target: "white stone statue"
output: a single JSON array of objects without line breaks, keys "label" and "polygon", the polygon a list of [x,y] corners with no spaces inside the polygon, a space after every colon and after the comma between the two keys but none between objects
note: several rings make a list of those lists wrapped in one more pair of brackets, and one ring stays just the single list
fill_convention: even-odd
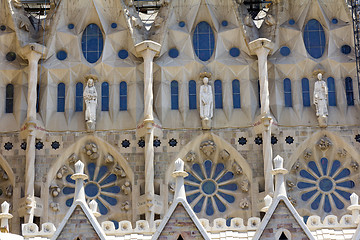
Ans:
[{"label": "white stone statue", "polygon": [[90,77],[87,82],[87,84],[84,90],[83,96],[85,103],[86,110],[85,111],[85,118],[89,130],[93,130],[95,126],[96,120],[97,97],[97,92],[94,84],[94,80]]},{"label": "white stone statue", "polygon": [[319,117],[325,117],[325,119],[328,115],[327,103],[328,99],[328,89],[326,84],[325,81],[322,80],[322,74],[320,73],[317,75],[318,81],[315,82],[314,91],[314,103],[316,107],[316,115]]},{"label": "white stone statue", "polygon": [[213,116],[213,97],[212,88],[208,83],[209,80],[208,77],[204,77],[203,79],[203,83],[204,83],[200,88],[200,116],[202,120],[210,120]]}]

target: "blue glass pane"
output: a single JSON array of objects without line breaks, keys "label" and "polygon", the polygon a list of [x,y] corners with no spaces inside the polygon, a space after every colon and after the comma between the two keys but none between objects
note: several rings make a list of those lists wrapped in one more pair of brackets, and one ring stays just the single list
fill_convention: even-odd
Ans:
[{"label": "blue glass pane", "polygon": [[350,170],[346,168],[344,169],[335,177],[334,178],[335,182],[336,181],[340,179],[344,178],[350,175]]},{"label": "blue glass pane", "polygon": [[223,198],[229,203],[233,203],[235,201],[235,197],[234,197],[230,195],[219,191],[218,194]]},{"label": "blue glass pane", "polygon": [[90,181],[94,180],[94,174],[96,166],[95,163],[91,163],[89,164],[88,165],[88,171],[89,179]]},{"label": "blue glass pane", "polygon": [[116,193],[119,193],[121,190],[119,186],[109,186],[111,187],[101,188],[102,193],[103,192]]},{"label": "blue glass pane", "polygon": [[75,110],[77,112],[82,112],[83,110],[83,83],[79,82],[76,84],[76,88],[75,105],[76,105]]},{"label": "blue glass pane", "polygon": [[225,173],[217,182],[219,183],[233,179],[234,175],[232,172],[229,171]]},{"label": "blue glass pane", "polygon": [[302,182],[298,182],[297,186],[299,189],[303,189],[313,187],[317,186],[316,185],[312,183]]},{"label": "blue glass pane", "polygon": [[171,83],[171,109],[174,110],[178,110],[178,82],[174,80]]},{"label": "blue glass pane", "polygon": [[317,179],[308,172],[305,170],[301,170],[300,172],[300,176],[301,176],[308,179],[316,181]]},{"label": "blue glass pane", "polygon": [[190,191],[197,190],[200,188],[198,186],[194,186],[185,184],[185,191]]},{"label": "blue glass pane", "polygon": [[302,89],[303,105],[305,107],[309,107],[310,105],[310,97],[309,84],[309,80],[307,78],[303,78],[302,81]]},{"label": "blue glass pane", "polygon": [[185,27],[185,22],[184,21],[180,21],[179,23],[179,27]]},{"label": "blue glass pane", "polygon": [[285,107],[292,107],[292,98],[291,87],[291,83],[290,79],[286,78],[286,80],[285,78],[283,82],[284,88],[284,93],[285,103]]},{"label": "blue glass pane", "polygon": [[189,181],[191,182],[194,182],[200,184],[201,182],[195,177],[190,173],[188,173],[189,175],[184,179]]},{"label": "blue glass pane", "polygon": [[205,194],[210,195],[214,193],[216,189],[216,186],[214,182],[210,180],[206,180],[208,181],[204,181],[202,185],[202,190]]},{"label": "blue glass pane", "polygon": [[220,163],[216,165],[215,171],[212,178],[213,179],[215,180],[218,176],[224,169],[224,167],[225,169],[224,164]]},{"label": "blue glass pane", "polygon": [[338,23],[338,19],[337,18],[333,18],[332,21],[333,24],[337,24]]},{"label": "blue glass pane", "polygon": [[286,46],[284,46],[280,48],[280,53],[282,56],[286,56],[290,55],[291,51],[289,50],[291,49]]},{"label": "blue glass pane", "polygon": [[61,60],[65,60],[67,57],[67,53],[65,51],[61,50],[62,51],[58,51],[56,55],[57,59],[63,61]]},{"label": "blue glass pane", "polygon": [[127,83],[124,81],[123,80],[120,84],[120,111],[126,111],[127,109]]},{"label": "blue glass pane", "polygon": [[321,158],[321,159],[320,161],[323,173],[323,175],[327,175],[328,163],[328,159],[326,158]]},{"label": "blue glass pane", "polygon": [[68,187],[64,187],[63,190],[63,192],[65,195],[72,194],[75,192],[75,188]]},{"label": "blue glass pane", "polygon": [[126,59],[128,56],[128,51],[124,49],[123,49],[119,51],[118,54],[119,58],[122,59]]},{"label": "blue glass pane", "polygon": [[338,209],[342,209],[344,208],[344,204],[335,194],[331,193],[331,195],[335,204]]},{"label": "blue glass pane", "polygon": [[220,186],[218,187],[221,189],[233,191],[236,191],[238,188],[237,184],[233,183],[232,184],[228,184]]},{"label": "blue glass pane", "polygon": [[319,184],[319,188],[324,192],[330,192],[328,191],[332,190],[333,186],[333,182],[329,179],[328,178],[324,178],[320,180]]},{"label": "blue glass pane", "polygon": [[115,229],[118,229],[119,227],[119,222],[118,222],[114,220],[109,220],[114,223]]},{"label": "blue glass pane", "polygon": [[295,20],[293,19],[291,19],[287,22],[291,25],[294,25],[295,24]]},{"label": "blue glass pane", "polygon": [[336,94],[334,78],[330,77],[327,80],[328,92],[328,96],[329,106],[336,106]]},{"label": "blue glass pane", "polygon": [[347,192],[337,189],[334,190],[341,195],[341,196],[347,200],[351,200],[350,199],[351,194]]},{"label": "blue glass pane", "polygon": [[101,186],[106,185],[106,184],[115,182],[117,180],[117,176],[115,174],[111,174],[108,176],[101,182],[100,183]]},{"label": "blue glass pane", "polygon": [[195,193],[191,195],[187,196],[187,200],[189,204],[190,203],[196,199],[200,194],[200,192],[196,192],[198,193]]},{"label": "blue glass pane", "polygon": [[58,86],[57,97],[58,95],[57,104],[57,112],[64,112],[65,104],[65,84],[63,83],[59,83]]},{"label": "blue glass pane", "polygon": [[205,179],[205,176],[204,176],[200,165],[198,164],[193,164],[192,168],[194,171],[201,179]]},{"label": "blue glass pane", "polygon": [[204,165],[206,173],[206,177],[209,178],[211,177],[212,163],[210,160],[208,160],[204,162]]},{"label": "blue glass pane", "polygon": [[320,177],[321,177],[321,173],[320,173],[318,168],[315,162],[313,161],[312,161],[308,163],[308,167],[316,174]]},{"label": "blue glass pane", "polygon": [[343,45],[341,48],[341,52],[346,55],[351,53],[351,47],[348,45]]},{"label": "blue glass pane", "polygon": [[301,198],[303,201],[307,201],[308,200],[312,197],[315,196],[313,195],[319,191],[316,189],[317,190],[313,190],[309,192],[303,193],[305,194],[302,194]]},{"label": "blue glass pane", "polygon": [[217,207],[220,212],[224,212],[226,211],[226,207],[215,194],[213,197],[217,206]]},{"label": "blue glass pane", "polygon": [[11,62],[15,61],[17,56],[15,52],[8,52],[5,57],[7,61]]},{"label": "blue glass pane", "polygon": [[111,25],[111,29],[112,27],[113,29],[117,28],[117,23],[113,22]]},{"label": "blue glass pane", "polygon": [[356,184],[352,181],[344,181],[346,182],[337,183],[336,186],[338,186],[348,188],[353,188],[355,185]]},{"label": "blue glass pane", "polygon": [[206,213],[208,216],[212,216],[214,214],[214,210],[211,198],[209,196],[207,199],[206,209]]},{"label": "blue glass pane", "polygon": [[100,179],[108,172],[108,168],[105,166],[101,166],[98,173],[96,180],[98,183]]},{"label": "blue glass pane", "polygon": [[115,198],[101,194],[100,197],[102,198],[111,205],[114,206],[117,204],[117,200]]},{"label": "blue glass pane", "polygon": [[311,207],[313,210],[317,210],[319,207],[319,206],[322,196],[321,192],[313,202],[312,201]]},{"label": "blue glass pane", "polygon": [[349,106],[353,106],[354,104],[353,88],[352,79],[350,77],[346,77],[345,82],[346,91],[347,105]]},{"label": "blue glass pane", "polygon": [[231,48],[229,52],[232,57],[238,57],[240,55],[240,51],[239,48],[234,47],[232,48]]},{"label": "blue glass pane", "polygon": [[223,20],[221,24],[223,24],[221,25],[225,27],[228,26],[228,21],[224,20]]},{"label": "blue glass pane", "polygon": [[335,160],[332,165],[332,166],[329,176],[330,176],[332,177],[337,170],[338,170],[341,165],[340,161],[336,160]]},{"label": "blue glass pane", "polygon": [[201,212],[202,207],[205,200],[205,198],[203,195],[202,198],[198,201],[194,207],[194,212],[197,213]]},{"label": "blue glass pane", "polygon": [[236,79],[232,81],[233,98],[233,108],[236,109],[241,108],[240,90],[240,84],[239,80]]},{"label": "blue glass pane", "polygon": [[88,183],[85,187],[85,192],[88,197],[95,197],[99,192],[99,188],[98,188],[97,184],[93,183]]},{"label": "blue glass pane", "polygon": [[73,198],[68,199],[66,200],[66,204],[68,207],[72,207],[71,206],[73,203]]},{"label": "blue glass pane", "polygon": [[328,195],[325,195],[324,210],[324,211],[328,213],[331,212],[331,207]]},{"label": "blue glass pane", "polygon": [[215,108],[217,109],[221,109],[223,108],[222,97],[222,82],[220,80],[216,80],[214,83],[215,91]]},{"label": "blue glass pane", "polygon": [[310,20],[309,20],[305,27],[303,35],[305,46],[307,51],[312,57],[316,58],[320,58],[323,54],[325,50],[325,34],[322,26],[317,20],[313,19],[312,19]]},{"label": "blue glass pane", "polygon": [[75,179],[74,181],[71,177],[71,174],[70,174],[66,176],[66,181],[70,183],[75,184]]},{"label": "blue glass pane", "polygon": [[98,204],[99,211],[102,215],[106,215],[108,212],[108,210],[104,205],[99,199],[96,199],[96,201]]},{"label": "blue glass pane", "polygon": [[211,27],[207,22],[203,21],[198,24],[195,29],[193,36],[193,45],[195,53],[199,58],[200,60],[205,61],[209,60],[213,54],[215,45],[215,39],[213,31]]},{"label": "blue glass pane", "polygon": [[91,63],[95,63],[101,56],[103,49],[103,36],[101,31],[99,27],[95,24],[89,24],[85,29],[83,33],[81,45],[83,54],[86,60]]},{"label": "blue glass pane", "polygon": [[102,97],[102,103],[101,101],[102,107],[102,111],[109,111],[109,84],[107,82],[103,82],[102,85],[101,89]]},{"label": "blue glass pane", "polygon": [[175,48],[173,48],[169,50],[168,55],[172,58],[177,58],[179,55],[179,51]]},{"label": "blue glass pane", "polygon": [[71,29],[75,28],[74,27],[74,24],[68,24],[68,28]]},{"label": "blue glass pane", "polygon": [[6,95],[5,112],[8,113],[13,113],[13,108],[14,92],[14,86],[12,84],[8,84],[6,87]]},{"label": "blue glass pane", "polygon": [[197,108],[196,95],[196,82],[194,80],[190,80],[192,81],[189,81],[189,109],[195,109]]}]

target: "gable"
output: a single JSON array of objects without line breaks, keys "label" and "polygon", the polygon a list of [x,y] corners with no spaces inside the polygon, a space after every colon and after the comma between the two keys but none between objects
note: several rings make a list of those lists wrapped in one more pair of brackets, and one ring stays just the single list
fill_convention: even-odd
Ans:
[{"label": "gable", "polygon": [[285,201],[280,201],[274,212],[271,217],[264,229],[259,239],[264,240],[271,240],[278,239],[281,234],[281,229],[288,230],[291,234],[291,240],[305,240],[309,239],[308,237],[298,222],[288,208],[284,202]]},{"label": "gable", "polygon": [[80,206],[77,206],[70,217],[67,221],[59,236],[56,240],[62,240],[77,239],[77,237],[84,240],[88,239],[95,240],[100,240],[100,239],[84,212],[81,208]]},{"label": "gable", "polygon": [[185,240],[200,239],[204,239],[201,233],[182,204],[178,203],[170,218],[166,224],[163,230],[158,238],[160,240],[168,240],[178,239],[179,234]]}]

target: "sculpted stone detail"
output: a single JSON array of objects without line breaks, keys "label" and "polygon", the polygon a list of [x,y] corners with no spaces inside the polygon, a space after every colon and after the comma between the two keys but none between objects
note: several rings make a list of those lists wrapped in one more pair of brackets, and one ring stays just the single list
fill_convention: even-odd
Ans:
[{"label": "sculpted stone detail", "polygon": [[300,162],[298,160],[292,167],[292,171],[297,172],[301,166]]},{"label": "sculpted stone detail", "polygon": [[10,185],[6,188],[5,194],[6,196],[11,197],[13,194],[13,187],[14,186]]},{"label": "sculpted stone detail", "polygon": [[249,186],[250,184],[248,180],[246,179],[244,179],[241,183],[241,190],[244,192],[248,192],[249,190]]},{"label": "sculpted stone detail", "polygon": [[85,111],[85,117],[86,125],[88,130],[95,130],[96,118],[97,98],[97,92],[94,83],[94,79],[89,77],[87,81],[87,84],[84,90],[83,95],[83,96],[85,103],[86,110]]},{"label": "sculpted stone detail", "polygon": [[125,211],[128,211],[130,209],[130,205],[129,201],[124,201],[126,202],[122,203],[121,209]]},{"label": "sculpted stone detail", "polygon": [[355,170],[353,171],[357,171],[359,167],[359,164],[357,162],[353,161],[350,163],[350,166]]},{"label": "sculpted stone detail", "polygon": [[175,183],[169,183],[169,191],[173,193],[175,192]]},{"label": "sculpted stone detail", "polygon": [[114,161],[114,159],[112,155],[111,154],[107,154],[104,158],[105,158],[105,162],[108,163],[113,163]]},{"label": "sculpted stone detail", "polygon": [[51,204],[50,202],[50,206],[51,210],[54,210],[52,211],[56,212],[60,211],[60,207],[59,203],[52,202]]},{"label": "sculpted stone detail", "polygon": [[204,83],[200,88],[200,115],[201,119],[206,120],[208,120],[212,118],[213,116],[213,97],[212,88],[209,84],[208,86],[209,79],[208,77],[204,77],[203,79],[203,83]]},{"label": "sculpted stone detail", "polygon": [[307,148],[304,152],[304,158],[308,160],[308,158],[309,160],[312,155],[312,151],[308,149]]},{"label": "sculpted stone detail", "polygon": [[8,180],[8,176],[6,172],[3,168],[0,167],[0,177],[4,180]]},{"label": "sculpted stone detail", "polygon": [[288,198],[290,202],[293,206],[296,206],[297,204],[297,202],[293,197],[289,196]]},{"label": "sculpted stone detail", "polygon": [[348,152],[344,149],[339,149],[337,153],[340,158],[342,158],[346,157],[347,153]]},{"label": "sculpted stone detail", "polygon": [[96,144],[92,142],[87,143],[84,147],[83,150],[83,152],[87,155],[88,155],[91,160],[96,160],[99,156],[98,152],[98,148]]},{"label": "sculpted stone detail", "polygon": [[196,160],[197,158],[197,154],[195,152],[191,151],[190,152],[189,151],[185,157],[186,161],[188,162],[192,162]]},{"label": "sculpted stone detail", "polygon": [[79,158],[74,152],[73,154],[69,156],[68,160],[69,164],[75,164],[79,159]]},{"label": "sculpted stone detail", "polygon": [[52,183],[50,186],[50,190],[51,194],[53,197],[57,197],[61,191],[60,187],[55,183]]},{"label": "sculpted stone detail", "polygon": [[65,165],[63,165],[58,171],[56,176],[58,179],[62,179],[64,175],[64,174],[68,172],[68,167]]},{"label": "sculpted stone detail", "polygon": [[238,175],[243,174],[243,170],[238,163],[234,161],[234,162],[232,166],[232,167],[234,171],[234,173]]},{"label": "sculpted stone detail", "polygon": [[216,150],[216,146],[214,142],[211,140],[207,140],[209,141],[205,141],[200,144],[200,150],[208,157]]},{"label": "sculpted stone detail", "polygon": [[324,136],[317,142],[317,146],[323,151],[327,150],[328,148],[332,146],[332,143],[330,139],[325,135],[326,136]]},{"label": "sculpted stone detail", "polygon": [[118,165],[117,164],[114,168],[114,173],[118,176],[122,178],[125,178],[126,176],[126,174],[122,167]]},{"label": "sculpted stone detail", "polygon": [[225,150],[220,151],[220,153],[219,154],[221,159],[225,161],[227,161],[230,157],[230,156],[229,152],[224,149]]},{"label": "sculpted stone detail", "polygon": [[293,189],[295,186],[295,184],[293,182],[289,181],[287,181],[288,191],[293,191]]},{"label": "sculpted stone detail", "polygon": [[131,183],[128,181],[127,180],[124,184],[124,185],[121,186],[121,189],[125,195],[129,195],[127,194],[131,193]]},{"label": "sculpted stone detail", "polygon": [[239,208],[246,209],[249,207],[249,202],[247,198],[245,198],[241,200],[239,206],[241,207]]}]

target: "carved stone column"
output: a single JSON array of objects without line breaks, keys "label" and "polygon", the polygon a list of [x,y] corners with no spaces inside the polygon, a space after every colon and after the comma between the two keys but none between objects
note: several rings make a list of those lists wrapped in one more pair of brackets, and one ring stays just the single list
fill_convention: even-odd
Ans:
[{"label": "carved stone column", "polygon": [[260,38],[249,43],[250,51],[251,49],[252,54],[257,55],[258,59],[258,65],[260,88],[260,93],[261,111],[260,122],[262,131],[263,147],[264,172],[265,180],[265,193],[272,195],[274,191],[273,177],[271,173],[272,169],[272,157],[271,134],[271,128],[273,120],[270,114],[269,99],[268,74],[267,58],[273,48],[273,43],[269,40],[264,38]]},{"label": "carved stone column", "polygon": [[144,118],[143,122],[145,139],[145,192],[148,211],[145,213],[146,219],[149,223],[150,227],[153,227],[154,219],[154,214],[155,214],[153,206],[154,194],[154,149],[153,145],[154,137],[154,128],[153,105],[153,60],[155,56],[159,53],[161,45],[155,42],[147,40],[136,45],[135,48],[137,52],[144,60]]}]

